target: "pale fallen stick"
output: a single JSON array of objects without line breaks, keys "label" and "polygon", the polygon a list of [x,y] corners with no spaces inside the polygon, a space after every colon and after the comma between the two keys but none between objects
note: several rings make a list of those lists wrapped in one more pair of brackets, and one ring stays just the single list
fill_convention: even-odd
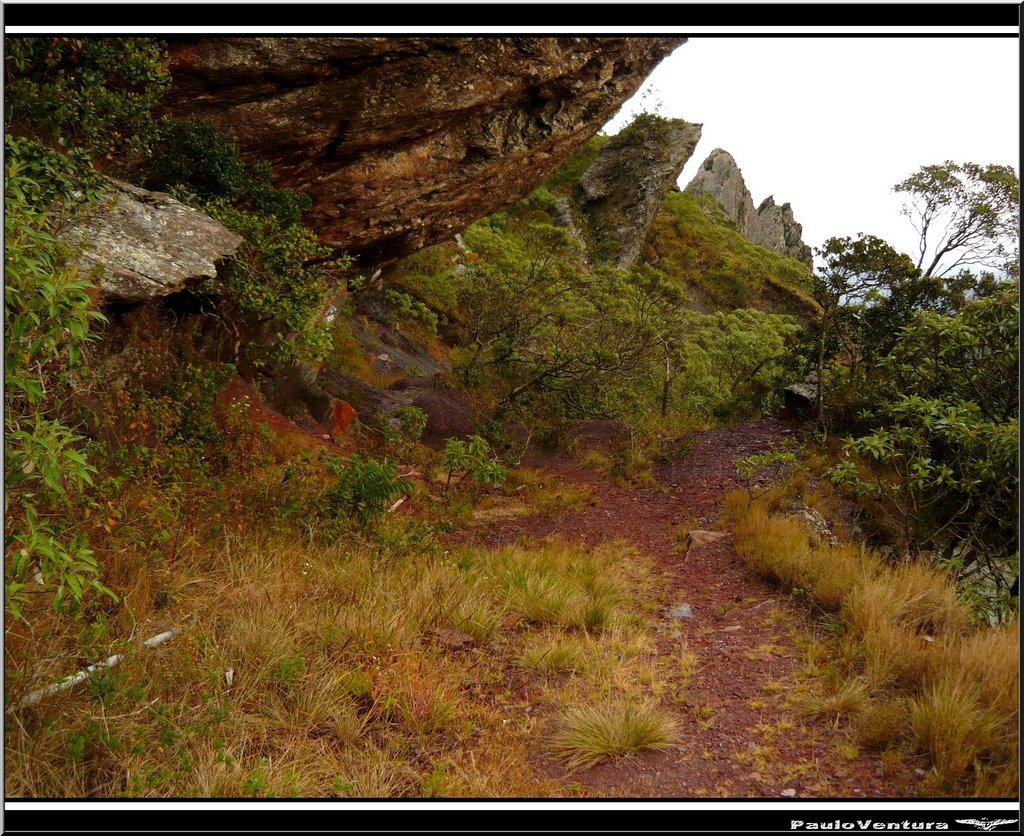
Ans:
[{"label": "pale fallen stick", "polygon": [[396,500],[388,509],[388,513],[392,513],[400,506],[405,502],[408,497],[404,495]]},{"label": "pale fallen stick", "polygon": [[[88,667],[53,684],[37,690],[30,693],[18,702],[7,709],[7,713],[11,713],[17,708],[28,707],[36,705],[46,696],[69,689],[89,678],[92,674],[101,669],[108,669],[114,666],[123,658],[123,654],[116,654],[108,657],[104,660]],[[144,641],[141,646],[148,648],[156,647],[179,632],[179,628],[173,628],[156,635]]]}]

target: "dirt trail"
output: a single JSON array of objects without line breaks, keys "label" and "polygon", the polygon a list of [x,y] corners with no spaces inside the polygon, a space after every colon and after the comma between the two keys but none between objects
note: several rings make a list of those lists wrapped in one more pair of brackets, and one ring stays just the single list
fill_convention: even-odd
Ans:
[{"label": "dirt trail", "polygon": [[[743,565],[728,535],[711,542],[696,543],[682,554],[672,531],[677,527],[717,530],[722,497],[742,485],[732,465],[734,459],[767,449],[793,432],[780,420],[770,418],[703,433],[694,439],[690,456],[660,464],[654,469],[659,486],[643,489],[626,487],[559,454],[531,454],[529,465],[547,470],[566,483],[588,487],[597,503],[561,514],[499,517],[463,533],[461,540],[498,547],[524,537],[552,536],[592,544],[623,539],[653,557],[652,618],[660,654],[678,653],[682,641],[697,655],[697,669],[689,687],[689,707],[679,710],[685,727],[678,746],[665,752],[649,752],[630,759],[605,762],[573,776],[591,795],[638,797],[798,797],[857,798],[914,796],[915,764],[903,762],[883,768],[877,757],[858,753],[842,731],[820,723],[803,721],[784,703],[806,661],[805,646],[815,629],[805,610],[782,591],[763,582]],[[671,617],[668,612],[688,603],[692,617]]]}]

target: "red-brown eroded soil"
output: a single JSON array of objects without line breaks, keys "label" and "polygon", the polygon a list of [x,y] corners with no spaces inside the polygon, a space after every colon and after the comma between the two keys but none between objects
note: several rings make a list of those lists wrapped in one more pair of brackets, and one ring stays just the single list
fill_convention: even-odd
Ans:
[{"label": "red-brown eroded soil", "polygon": [[[659,652],[672,655],[684,641],[697,656],[697,670],[690,681],[687,706],[672,706],[684,726],[675,748],[605,762],[572,776],[591,796],[683,798],[705,797],[888,798],[913,796],[917,763],[901,762],[884,769],[875,755],[858,753],[845,731],[823,723],[803,720],[785,702],[807,660],[803,646],[816,630],[804,607],[745,568],[729,536],[680,552],[672,534],[675,527],[717,530],[722,497],[741,486],[732,461],[779,444],[793,429],[778,419],[768,418],[699,434],[693,440],[690,455],[655,466],[658,487],[630,488],[580,466],[565,455],[532,453],[528,464],[546,469],[563,482],[588,487],[596,503],[551,515],[501,516],[456,535],[459,542],[496,547],[524,538],[559,537],[592,545],[622,539],[653,558],[653,582],[647,596]],[[670,618],[667,612],[685,603],[690,605],[692,618]],[[561,774],[562,766],[550,759],[537,764],[546,774]]]}]

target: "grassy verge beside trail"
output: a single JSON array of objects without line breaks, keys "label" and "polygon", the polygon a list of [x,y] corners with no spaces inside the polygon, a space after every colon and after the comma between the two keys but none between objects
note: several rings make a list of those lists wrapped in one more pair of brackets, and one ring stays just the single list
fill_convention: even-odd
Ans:
[{"label": "grassy verge beside trail", "polygon": [[780,488],[754,499],[741,490],[726,498],[726,516],[732,524],[737,551],[749,566],[781,587],[799,594],[823,614],[827,627],[836,634],[834,661],[822,668],[815,688],[799,699],[806,714],[847,724],[860,745],[894,758],[912,752],[927,756],[931,770],[923,788],[936,794],[1012,797],[1017,794],[1019,774],[1019,638],[1017,621],[995,629],[973,623],[946,575],[921,563],[893,563],[863,547],[846,542],[832,547],[814,542],[801,522],[780,515]]},{"label": "grassy verge beside trail", "polygon": [[[156,651],[125,648],[124,661],[76,688],[9,714],[6,748],[9,797],[538,797],[579,793],[569,774],[578,766],[673,742],[678,727],[659,703],[683,702],[685,667],[659,658],[636,600],[647,573],[642,560],[623,545],[589,550],[557,540],[493,550],[445,548],[437,541],[394,550],[342,538],[331,545],[275,533],[233,532],[175,565],[165,583],[178,588],[183,631]],[[389,520],[391,540],[401,543],[404,520]],[[548,756],[555,777],[543,776],[537,761]],[[51,660],[54,680],[60,660]]]}]

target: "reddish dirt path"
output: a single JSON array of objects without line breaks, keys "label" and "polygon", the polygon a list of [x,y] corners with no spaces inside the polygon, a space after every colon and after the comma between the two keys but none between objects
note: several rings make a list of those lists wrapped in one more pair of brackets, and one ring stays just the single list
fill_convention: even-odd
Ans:
[{"label": "reddish dirt path", "polygon": [[[675,749],[601,764],[572,776],[590,795],[623,797],[728,798],[770,797],[829,798],[913,797],[916,764],[903,762],[884,769],[876,756],[858,754],[843,731],[821,723],[802,721],[784,702],[806,662],[805,645],[816,629],[803,608],[745,568],[727,536],[680,553],[672,533],[675,526],[716,530],[722,497],[742,485],[731,464],[735,458],[766,450],[792,433],[790,426],[770,418],[703,433],[694,439],[690,456],[656,466],[657,488],[627,488],[558,454],[532,454],[529,464],[549,471],[563,482],[588,487],[597,503],[555,515],[507,516],[461,533],[460,541],[494,547],[526,537],[556,536],[593,545],[608,540],[626,540],[654,558],[654,580],[647,599],[656,605],[652,619],[660,653],[677,653],[683,640],[697,656],[697,669],[689,685],[689,710],[676,707],[685,728]],[[667,612],[685,603],[690,605],[692,618],[670,618]],[[553,775],[561,769],[552,761],[541,766]]]}]

